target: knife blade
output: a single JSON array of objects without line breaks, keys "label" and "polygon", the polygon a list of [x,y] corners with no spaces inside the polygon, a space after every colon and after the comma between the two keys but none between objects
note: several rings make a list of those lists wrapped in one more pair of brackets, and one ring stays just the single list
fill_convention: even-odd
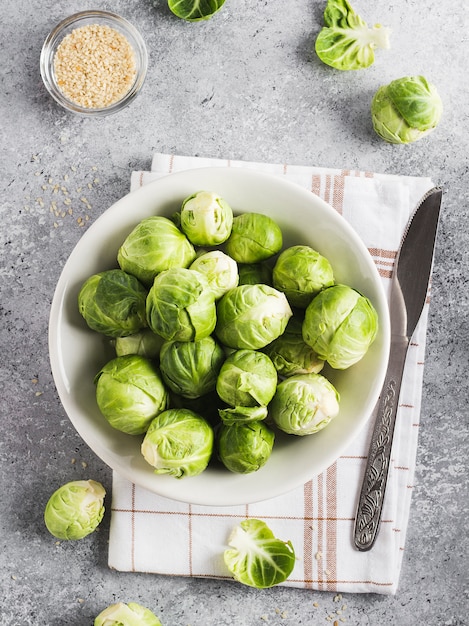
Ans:
[{"label": "knife blade", "polygon": [[393,437],[403,373],[409,344],[418,323],[425,303],[430,279],[442,197],[442,189],[435,187],[427,192],[418,204],[408,223],[397,254],[391,288],[390,302],[391,340],[388,367],[379,401],[376,408],[374,425],[355,520],[353,540],[356,548],[361,551],[366,551],[372,548],[377,537],[389,470]]}]

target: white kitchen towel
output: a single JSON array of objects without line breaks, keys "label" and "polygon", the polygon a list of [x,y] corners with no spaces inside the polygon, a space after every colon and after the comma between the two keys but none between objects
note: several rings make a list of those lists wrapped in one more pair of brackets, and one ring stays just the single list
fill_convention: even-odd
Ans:
[{"label": "white kitchen towel", "polygon": [[[353,546],[352,535],[357,498],[366,460],[372,424],[372,419],[340,458],[323,473],[287,494],[260,503],[229,507],[216,507],[185,504],[153,494],[113,473],[112,503],[108,566],[121,571],[136,571],[169,575],[227,579],[231,577],[223,562],[223,555],[231,529],[244,518],[253,517],[266,521],[277,537],[293,542],[297,558],[295,568],[284,586],[341,592],[396,594],[405,543],[416,459],[428,309],[428,299],[408,353],[393,446],[389,480],[384,505],[380,532],[372,551],[359,553]],[[161,154],[154,154],[151,172],[132,172],[131,190],[172,172],[200,167],[246,167],[272,173],[304,186],[328,202],[354,227],[370,251],[388,294],[397,250],[409,217],[419,200],[433,185],[429,178],[425,178],[282,164],[272,164]]]}]

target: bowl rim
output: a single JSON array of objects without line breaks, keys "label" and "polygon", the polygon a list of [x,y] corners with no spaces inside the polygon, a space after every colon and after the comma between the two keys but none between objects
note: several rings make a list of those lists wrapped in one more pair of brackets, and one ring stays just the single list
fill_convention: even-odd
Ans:
[{"label": "bowl rim", "polygon": [[[129,20],[114,12],[96,9],[77,12],[63,19],[49,32],[42,46],[39,61],[41,78],[50,96],[67,111],[86,117],[103,117],[118,112],[132,102],[141,90],[145,82],[148,69],[148,52],[144,39],[140,32]],[[56,49],[65,35],[64,31],[70,27],[78,27],[93,19],[102,19],[117,29],[123,34],[129,42],[134,52],[137,68],[135,79],[131,87],[122,98],[106,107],[92,108],[84,107],[68,99],[58,87],[54,79],[53,62]]]},{"label": "bowl rim", "polygon": [[[312,192],[295,183],[273,174],[251,169],[226,166],[190,169],[165,175],[123,196],[102,213],[77,242],[64,265],[54,292],[49,317],[49,357],[54,381],[64,410],[75,429],[87,445],[113,470],[128,480],[156,494],[173,500],[196,505],[225,507],[255,503],[282,495],[293,490],[324,471],[336,461],[369,420],[379,397],[386,373],[390,346],[390,319],[388,303],[382,280],[370,253],[356,231],[334,208]],[[230,490],[235,481],[227,475],[227,488],[220,492],[214,493],[191,489],[198,477],[177,481],[171,477],[154,475],[150,466],[149,478],[143,477],[121,459],[112,454],[101,441],[90,441],[87,425],[74,415],[69,396],[68,381],[61,376],[59,325],[62,319],[64,304],[70,285],[69,270],[74,266],[78,253],[95,237],[105,220],[111,223],[130,202],[135,209],[141,199],[142,205],[159,196],[164,189],[176,186],[190,175],[196,180],[205,176],[218,175],[224,171],[237,185],[261,178],[270,184],[283,186],[286,191],[303,195],[305,202],[312,201],[336,223],[351,239],[373,277],[373,283],[377,292],[377,299],[374,303],[381,312],[379,330],[382,354],[377,368],[375,381],[365,408],[357,421],[356,428],[333,450],[324,453],[321,467],[304,469],[300,475],[286,479],[282,476],[283,483],[272,484],[253,491],[232,494]],[[134,214],[136,224],[140,219],[140,215]],[[268,463],[260,470],[257,474],[268,467]]]}]

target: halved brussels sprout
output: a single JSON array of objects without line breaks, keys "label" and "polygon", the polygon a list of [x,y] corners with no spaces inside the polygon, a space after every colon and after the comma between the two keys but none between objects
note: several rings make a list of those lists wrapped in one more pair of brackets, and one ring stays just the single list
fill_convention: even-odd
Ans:
[{"label": "halved brussels sprout", "polygon": [[285,294],[267,285],[241,285],[229,291],[218,301],[217,310],[217,320],[215,332],[221,343],[231,348],[242,349],[259,349],[271,342],[284,332],[287,322],[293,314]]},{"label": "halved brussels sprout", "polygon": [[232,472],[244,474],[255,472],[265,465],[271,455],[275,438],[274,432],[262,421],[251,421],[249,422],[238,422],[231,424],[222,423],[218,435],[218,456],[225,467]]},{"label": "halved brussels sprout", "polygon": [[57,538],[67,540],[77,540],[85,537],[93,532],[101,522],[104,514],[104,499],[106,492],[101,483],[93,480],[76,480],[64,484],[53,493],[46,504],[44,515],[45,524],[49,532]]},{"label": "halved brussels sprout", "polygon": [[273,286],[284,293],[292,306],[302,308],[306,308],[314,296],[323,289],[334,284],[333,270],[328,260],[318,252],[309,246],[303,245],[297,245],[285,249],[279,256],[273,268]]},{"label": "halved brussels sprout", "polygon": [[146,461],[153,467],[156,474],[167,474],[179,479],[184,477],[195,476],[205,470],[209,462],[213,451],[214,435],[213,429],[203,417],[187,409],[168,409],[157,416],[151,423],[142,443],[141,452]]},{"label": "halved brussels sprout", "polygon": [[225,247],[227,254],[240,263],[257,263],[267,259],[275,255],[281,250],[283,243],[282,231],[278,225],[273,219],[266,215],[257,213],[244,213],[235,217],[233,222],[231,235],[226,242]]},{"label": "halved brussels sprout", "polygon": [[277,372],[270,358],[265,354],[255,350],[244,349],[236,351],[227,357],[220,369],[216,383],[216,390],[222,400],[233,407],[239,406],[244,407],[267,406],[275,392],[277,384]]},{"label": "halved brussels sprout", "polygon": [[219,250],[213,250],[199,255],[191,265],[190,269],[196,270],[205,275],[217,301],[222,296],[228,291],[238,285],[238,267],[234,259]]},{"label": "halved brussels sprout", "polygon": [[190,22],[193,22],[210,19],[224,4],[225,0],[168,0],[168,5],[171,11],[178,17]]},{"label": "halved brussels sprout", "polygon": [[110,337],[120,337],[130,335],[139,331],[147,325],[145,313],[145,305],[147,294],[146,288],[140,283],[136,277],[118,269],[114,269],[98,273],[88,278],[82,286],[78,296],[78,310],[91,329]]},{"label": "halved brussels sprout", "polygon": [[233,220],[233,213],[229,204],[216,193],[209,191],[199,191],[186,198],[181,205],[180,216],[180,223],[181,229],[192,243],[199,246],[213,246],[221,244],[230,236]]},{"label": "halved brussels sprout", "polygon": [[147,608],[134,602],[125,603],[119,602],[108,607],[99,614],[95,619],[94,626],[162,626],[160,620]]},{"label": "halved brussels sprout", "polygon": [[139,355],[124,355],[111,360],[99,371],[95,378],[97,403],[101,412],[112,427],[120,431],[133,435],[141,434],[145,432],[154,417],[167,408],[168,400],[168,395],[159,371],[151,361]]},{"label": "halved brussels sprout", "polygon": [[196,270],[181,268],[175,268],[160,273],[155,279],[147,297],[146,306],[147,319],[149,327],[155,332],[168,341],[196,341],[210,335],[215,328],[216,320],[216,308],[214,295],[205,276]]},{"label": "halved brussels sprout", "polygon": [[377,335],[378,325],[378,316],[370,300],[354,289],[345,285],[335,285],[319,293],[308,306],[306,310],[302,330],[304,340],[317,354],[319,358],[328,362],[330,366],[336,369],[345,369],[358,362],[365,354]]},{"label": "halved brussels sprout", "polygon": [[188,267],[195,258],[196,253],[192,244],[170,219],[162,216],[151,216],[143,220],[131,231],[122,244],[118,252],[117,260],[121,269],[135,276],[145,285],[150,286],[156,275],[163,271],[173,268]]},{"label": "halved brussels sprout", "polygon": [[316,433],[326,426],[339,413],[339,394],[333,385],[321,374],[301,374],[287,378],[278,384],[275,396],[269,406],[269,415],[277,427],[288,434],[303,436]]},{"label": "halved brussels sprout", "polygon": [[198,341],[192,342],[166,342],[161,349],[160,358],[160,369],[164,381],[173,392],[188,398],[197,398],[215,389],[219,372],[225,359],[225,354],[223,349],[211,335]]},{"label": "halved brussels sprout", "polygon": [[290,576],[295,564],[295,552],[291,541],[283,541],[277,538],[264,521],[250,518],[244,521],[234,528],[228,540],[229,549],[224,551],[224,561],[235,580],[245,585],[260,589],[272,587],[283,582]]}]

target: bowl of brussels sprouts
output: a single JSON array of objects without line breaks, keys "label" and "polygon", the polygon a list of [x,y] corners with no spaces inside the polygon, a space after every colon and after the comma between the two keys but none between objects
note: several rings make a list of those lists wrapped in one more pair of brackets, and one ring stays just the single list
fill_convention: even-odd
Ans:
[{"label": "bowl of brussels sprouts", "polygon": [[194,504],[221,506],[251,503],[281,495],[308,481],[335,461],[370,418],[384,379],[389,351],[389,312],[382,283],[370,254],[352,227],[330,206],[310,191],[276,176],[245,168],[211,167],[169,174],[127,195],[104,212],[86,231],[67,260],[57,285],[50,312],[49,344],[52,372],[63,408],[80,436],[107,465],[136,484],[165,497]]}]

